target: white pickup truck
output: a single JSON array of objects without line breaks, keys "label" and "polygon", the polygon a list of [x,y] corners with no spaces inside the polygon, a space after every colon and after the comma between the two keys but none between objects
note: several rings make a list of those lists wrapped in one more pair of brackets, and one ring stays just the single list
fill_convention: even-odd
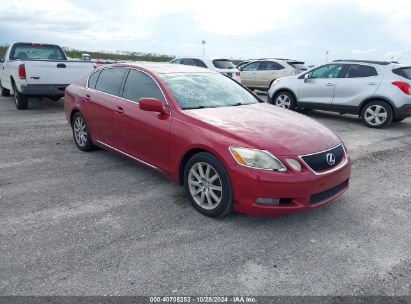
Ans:
[{"label": "white pickup truck", "polygon": [[10,96],[10,91],[14,91],[15,102],[17,109],[28,109],[28,96],[48,97],[53,100],[57,100],[64,96],[64,91],[67,86],[82,76],[94,69],[94,63],[89,61],[71,60],[67,60],[67,57],[62,48],[57,45],[50,44],[30,43],[13,43],[7,50],[3,58],[0,59],[0,74],[1,96]]}]

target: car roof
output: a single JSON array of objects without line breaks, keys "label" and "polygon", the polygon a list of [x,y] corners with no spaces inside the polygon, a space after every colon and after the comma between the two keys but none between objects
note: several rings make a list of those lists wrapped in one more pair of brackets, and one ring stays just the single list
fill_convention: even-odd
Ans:
[{"label": "car roof", "polygon": [[121,64],[121,66],[141,68],[146,69],[158,74],[162,74],[183,73],[219,73],[208,69],[204,68],[186,65],[178,64],[163,63],[147,62],[126,62],[128,63]]},{"label": "car roof", "polygon": [[335,60],[332,62],[339,62],[356,63],[363,63],[379,65],[388,65],[392,64],[392,62],[384,61],[366,60],[348,59],[343,59],[345,60],[339,59],[341,60]]},{"label": "car roof", "polygon": [[231,61],[230,59],[221,57],[216,57],[200,56],[180,56],[182,57],[177,57],[173,59],[193,59],[208,60],[212,60],[210,61],[217,60],[226,60]]}]

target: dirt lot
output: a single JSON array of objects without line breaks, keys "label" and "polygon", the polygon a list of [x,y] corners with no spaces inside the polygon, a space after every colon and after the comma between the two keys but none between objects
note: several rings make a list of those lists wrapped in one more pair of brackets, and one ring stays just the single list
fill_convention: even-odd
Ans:
[{"label": "dirt lot", "polygon": [[223,295],[336,295],[349,294],[410,295],[411,269],[411,118],[381,131],[367,128],[353,116],[307,111],[308,116],[316,118],[339,134],[348,146],[354,163],[351,186],[348,192],[330,204],[309,212],[274,218],[257,218],[236,214],[220,219],[211,219],[201,215],[192,208],[179,187],[143,167],[139,167],[101,150],[90,153],[80,152],[74,144],[64,116],[62,100],[58,102],[31,100],[28,111],[16,111],[12,98],[1,97],[0,105],[0,294],[73,295]]}]

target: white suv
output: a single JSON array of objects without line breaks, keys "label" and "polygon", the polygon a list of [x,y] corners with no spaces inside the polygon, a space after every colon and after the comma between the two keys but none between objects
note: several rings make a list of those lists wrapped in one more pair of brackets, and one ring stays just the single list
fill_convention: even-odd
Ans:
[{"label": "white suv", "polygon": [[300,108],[317,109],[345,113],[358,114],[367,127],[380,128],[388,126],[392,121],[397,122],[411,115],[411,68],[397,63],[378,61],[346,60],[336,60],[336,61],[313,68],[302,74],[275,80],[268,91],[268,101],[277,106],[289,109]]},{"label": "white suv", "polygon": [[206,68],[219,72],[228,76],[239,82],[241,81],[240,75],[240,71],[236,67],[229,59],[216,58],[204,57],[179,57],[181,58],[176,58],[170,61],[170,63],[175,64],[181,64],[195,66],[199,67]]}]

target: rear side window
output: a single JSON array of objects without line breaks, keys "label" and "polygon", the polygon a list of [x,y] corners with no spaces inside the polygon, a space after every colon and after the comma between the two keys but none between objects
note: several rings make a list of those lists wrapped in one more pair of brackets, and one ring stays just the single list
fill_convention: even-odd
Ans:
[{"label": "rear side window", "polygon": [[411,80],[411,67],[405,67],[403,68],[394,69],[393,72],[393,73],[405,78]]},{"label": "rear side window", "polygon": [[285,68],[281,65],[275,62],[260,62],[260,64],[258,70],[280,70]]},{"label": "rear side window", "polygon": [[89,77],[88,83],[88,87],[94,89],[95,89],[96,84],[99,76],[100,75],[100,71],[98,71],[94,73]]},{"label": "rear side window", "polygon": [[375,68],[370,66],[362,65],[350,65],[348,68],[348,69],[345,76],[347,78],[356,78],[367,77],[378,76],[378,74]]},{"label": "rear side window", "polygon": [[181,59],[174,59],[170,61],[170,63],[175,64],[180,64],[181,63]]},{"label": "rear side window", "polygon": [[164,101],[163,95],[160,89],[156,83],[151,77],[144,73],[139,71],[134,70],[130,70],[125,83],[123,93],[123,97],[130,100],[137,102],[143,97],[156,98],[160,100]]},{"label": "rear side window", "polygon": [[124,74],[125,74],[126,69],[122,68],[109,68],[101,71],[100,75],[98,78],[97,85],[96,83],[95,89],[112,95],[119,96],[120,94],[120,89]]},{"label": "rear side window", "polygon": [[226,59],[222,59],[218,60],[213,60],[213,66],[219,69],[235,69],[235,66],[230,60]]}]

